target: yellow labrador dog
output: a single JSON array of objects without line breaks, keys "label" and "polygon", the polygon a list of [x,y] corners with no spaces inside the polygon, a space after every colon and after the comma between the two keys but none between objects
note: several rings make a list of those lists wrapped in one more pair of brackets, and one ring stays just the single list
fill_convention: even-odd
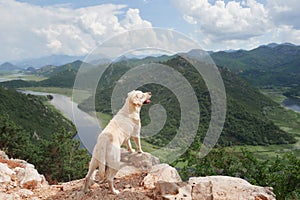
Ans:
[{"label": "yellow labrador dog", "polygon": [[102,132],[98,137],[97,142],[94,148],[91,161],[90,161],[88,174],[86,175],[83,189],[85,193],[88,192],[91,176],[96,168],[99,167],[99,172],[100,180],[107,180],[109,185],[110,190],[116,195],[120,192],[114,188],[113,184],[113,180],[120,166],[120,148],[123,143],[126,143],[128,151],[133,152],[135,151],[131,148],[130,138],[133,138],[137,148],[138,152],[143,152],[141,148],[140,137],[141,124],[140,117],[140,112],[142,105],[150,103],[151,92],[144,93],[140,91],[132,90],[134,91],[129,92],[124,105],[119,111],[112,119]]}]

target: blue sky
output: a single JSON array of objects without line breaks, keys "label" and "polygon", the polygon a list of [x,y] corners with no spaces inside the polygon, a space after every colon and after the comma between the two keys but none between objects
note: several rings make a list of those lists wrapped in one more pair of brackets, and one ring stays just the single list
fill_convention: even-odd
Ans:
[{"label": "blue sky", "polygon": [[88,54],[95,46],[113,35],[139,28],[146,28],[157,27],[175,30],[198,42],[201,47],[206,50],[251,49],[263,44],[274,42],[280,43],[289,42],[300,45],[300,0],[294,0],[175,0],[0,0],[0,30],[0,42],[1,48],[0,62],[45,56],[55,54],[78,55]]}]

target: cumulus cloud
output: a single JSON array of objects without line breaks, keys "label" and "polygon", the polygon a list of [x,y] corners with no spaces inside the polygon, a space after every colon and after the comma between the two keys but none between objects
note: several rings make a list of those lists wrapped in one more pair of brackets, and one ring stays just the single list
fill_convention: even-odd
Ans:
[{"label": "cumulus cloud", "polygon": [[206,0],[175,0],[178,7],[182,12],[184,17],[189,23],[198,24],[200,31],[207,35],[207,37],[214,41],[226,39],[232,39],[247,38],[259,35],[263,33],[268,29],[269,25],[267,16],[267,12],[263,5],[259,3],[254,0],[249,0],[243,3],[234,1],[229,1],[227,4],[223,1],[218,0],[213,4]]},{"label": "cumulus cloud", "polygon": [[[205,0],[173,0],[182,14],[184,19],[189,23],[196,25],[197,29],[195,35],[202,37],[202,44],[210,47],[213,49],[218,49],[218,46],[224,48],[228,47],[233,48],[239,45],[245,47],[253,48],[253,46],[266,41],[265,40],[268,36],[268,42],[277,42],[288,41],[298,43],[300,42],[298,35],[300,25],[299,16],[300,5],[298,0],[292,0],[288,1],[284,0],[269,0],[265,5],[255,0],[235,1],[231,0],[229,1],[219,0],[215,1]],[[282,37],[290,35],[293,38],[284,38]],[[246,44],[250,42],[252,44]]]},{"label": "cumulus cloud", "polygon": [[300,5],[299,0],[288,0],[290,1],[284,0],[269,0],[267,4],[267,9],[269,10],[270,16],[273,22],[278,25],[289,25],[296,29],[300,29],[300,22],[299,17],[300,19],[300,14],[299,9],[300,11]]},{"label": "cumulus cloud", "polygon": [[88,53],[92,49],[100,42],[112,36],[134,28],[151,27],[151,23],[141,18],[138,9],[131,9],[124,5],[118,5],[108,4],[74,9],[65,5],[48,6],[44,7],[18,2],[14,0],[0,0],[0,28],[1,26],[0,39],[1,51],[0,60],[14,60],[24,58],[38,57],[51,54],[59,54],[80,55]]}]

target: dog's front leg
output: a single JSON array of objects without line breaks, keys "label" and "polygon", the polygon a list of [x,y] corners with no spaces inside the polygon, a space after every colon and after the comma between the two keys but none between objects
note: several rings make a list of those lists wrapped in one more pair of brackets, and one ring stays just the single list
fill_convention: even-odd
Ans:
[{"label": "dog's front leg", "polygon": [[133,139],[136,145],[137,149],[139,153],[143,153],[142,148],[141,150],[141,146],[140,137],[133,137]]},{"label": "dog's front leg", "polygon": [[126,142],[127,150],[132,153],[136,151],[133,149],[132,148],[131,141],[130,143],[130,138],[126,140]]}]

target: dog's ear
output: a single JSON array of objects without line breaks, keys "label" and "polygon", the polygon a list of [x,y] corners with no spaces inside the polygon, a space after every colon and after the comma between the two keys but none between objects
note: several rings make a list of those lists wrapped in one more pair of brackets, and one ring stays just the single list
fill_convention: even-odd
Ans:
[{"label": "dog's ear", "polygon": [[128,97],[133,104],[139,104],[139,99],[138,95],[134,89],[133,91],[132,91],[128,93]]},{"label": "dog's ear", "polygon": [[128,93],[128,97],[132,96],[135,92],[135,90],[133,90]]},{"label": "dog's ear", "polygon": [[138,94],[133,94],[132,100],[133,104],[140,105],[141,103],[140,99]]}]

